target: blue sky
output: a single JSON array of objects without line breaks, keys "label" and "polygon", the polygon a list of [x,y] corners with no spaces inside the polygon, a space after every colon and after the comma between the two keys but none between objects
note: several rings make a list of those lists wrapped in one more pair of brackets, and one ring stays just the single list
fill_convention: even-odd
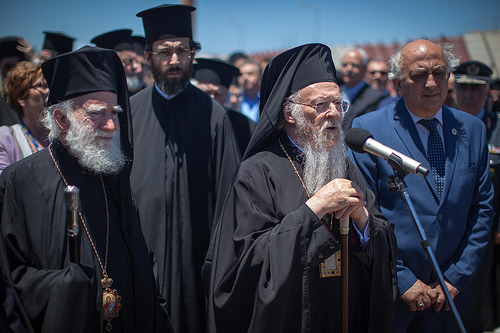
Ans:
[{"label": "blue sky", "polygon": [[[470,31],[500,29],[500,0],[419,0],[415,1],[361,0],[338,1],[266,0],[243,1],[239,0],[195,0],[195,40],[201,42],[203,55],[226,55],[239,49],[249,53],[280,50],[311,42],[321,42],[331,46],[351,44],[403,42],[420,37],[434,38],[444,35],[454,37]],[[105,0],[0,0],[0,36],[17,35],[25,37],[38,51],[43,41],[43,30],[62,31],[76,38],[75,48],[88,44],[92,38],[107,31],[125,28],[132,29],[135,35],[143,35],[142,20],[134,15],[145,9],[166,3],[162,1],[140,0],[109,1]],[[181,3],[181,1],[171,1],[170,3]]]}]

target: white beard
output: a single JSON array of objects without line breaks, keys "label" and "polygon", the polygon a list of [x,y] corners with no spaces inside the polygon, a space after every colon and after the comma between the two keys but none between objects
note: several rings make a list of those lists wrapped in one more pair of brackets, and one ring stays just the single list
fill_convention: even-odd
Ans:
[{"label": "white beard", "polygon": [[343,133],[340,129],[340,124],[336,124],[339,129],[340,133],[337,143],[329,149],[325,147],[329,146],[324,133],[328,127],[332,125],[331,123],[325,123],[319,131],[312,131],[301,112],[294,115],[296,120],[296,129],[300,138],[306,138],[298,142],[304,154],[303,177],[304,182],[311,196],[332,180],[338,178],[345,178],[347,169],[346,158],[346,150],[343,137]]},{"label": "white beard", "polygon": [[127,83],[128,91],[134,93],[140,90],[144,87],[144,83],[143,82],[139,76],[134,74],[135,75],[127,75],[126,78]]},{"label": "white beard", "polygon": [[[68,149],[78,160],[82,167],[96,174],[115,174],[122,170],[125,164],[126,159],[121,149],[120,140],[120,134],[118,130],[111,134],[107,131],[95,130],[76,120],[70,112],[68,117],[70,121],[70,127],[65,138]],[[97,137],[113,137],[106,147],[96,143]]]}]

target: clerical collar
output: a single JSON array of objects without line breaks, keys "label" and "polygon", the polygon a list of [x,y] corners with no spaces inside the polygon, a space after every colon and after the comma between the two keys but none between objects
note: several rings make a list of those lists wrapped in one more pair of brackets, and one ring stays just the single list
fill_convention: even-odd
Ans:
[{"label": "clerical collar", "polygon": [[184,91],[189,83],[190,82],[187,82],[185,87],[177,93],[173,95],[168,95],[163,92],[159,87],[156,82],[154,84],[155,88],[160,95],[164,98],[168,100],[170,100],[172,99]]}]

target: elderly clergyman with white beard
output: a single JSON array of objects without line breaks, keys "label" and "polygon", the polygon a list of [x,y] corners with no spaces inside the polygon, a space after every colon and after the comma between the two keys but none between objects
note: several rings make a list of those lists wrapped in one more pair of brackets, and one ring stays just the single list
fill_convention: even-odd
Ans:
[{"label": "elderly clergyman with white beard", "polygon": [[[130,127],[130,114],[124,68],[115,52],[99,48],[86,47],[51,59],[41,65],[50,90],[44,122],[50,130],[50,145],[45,149],[8,167],[1,175],[3,213],[1,223],[1,259],[16,294],[23,332],[112,332],[167,332],[168,321],[161,309],[152,271],[152,261],[148,253],[131,197],[129,175],[132,161]],[[72,259],[68,248],[64,189],[68,185],[78,186],[80,193],[80,207],[77,221],[81,236],[79,260]]]},{"label": "elderly clergyman with white beard", "polygon": [[392,325],[394,298],[393,292],[395,256],[395,242],[392,226],[379,212],[372,193],[368,191],[357,168],[346,156],[340,122],[348,107],[342,100],[329,47],[321,44],[308,44],[287,51],[274,58],[264,72],[261,89],[261,115],[227,199],[204,266],[205,281],[208,288],[209,332],[341,332],[341,275],[345,273],[339,270],[339,219],[350,216],[349,253],[349,332],[388,332]]}]

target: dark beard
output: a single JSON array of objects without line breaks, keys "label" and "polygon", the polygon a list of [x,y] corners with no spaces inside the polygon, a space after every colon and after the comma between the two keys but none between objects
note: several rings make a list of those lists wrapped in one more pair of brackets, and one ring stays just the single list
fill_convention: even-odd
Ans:
[{"label": "dark beard", "polygon": [[[162,72],[161,63],[157,62],[152,59],[151,64],[151,70],[156,83],[162,92],[169,96],[174,95],[182,91],[186,86],[191,77],[192,71],[192,62],[186,71],[179,67],[169,68],[166,72]],[[171,71],[181,71],[182,75],[179,79],[168,79],[167,74]]]}]

